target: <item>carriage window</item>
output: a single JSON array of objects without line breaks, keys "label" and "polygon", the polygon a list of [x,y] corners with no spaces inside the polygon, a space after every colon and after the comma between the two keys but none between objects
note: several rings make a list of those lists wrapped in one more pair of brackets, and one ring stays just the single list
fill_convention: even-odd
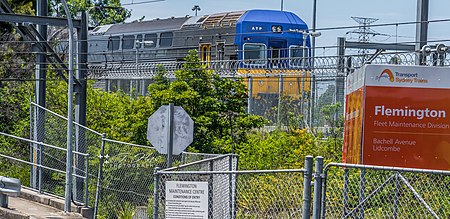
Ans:
[{"label": "carriage window", "polygon": [[144,38],[144,41],[149,42],[154,42],[152,43],[148,43],[144,44],[144,48],[151,48],[156,46],[157,36],[157,34],[146,34]]},{"label": "carriage window", "polygon": [[245,43],[243,49],[243,57],[244,61],[247,60],[251,60],[251,63],[249,64],[264,64],[266,57],[266,46],[263,44]]},{"label": "carriage window", "polygon": [[224,60],[225,48],[225,43],[223,42],[217,42],[217,46],[216,47],[217,53],[216,55],[218,60]]},{"label": "carriage window", "polygon": [[160,47],[168,47],[172,46],[173,34],[172,32],[164,32],[166,33],[161,33],[160,40]]},{"label": "carriage window", "polygon": [[[290,66],[295,66],[297,67],[302,65],[303,52],[303,47],[301,46],[295,45],[291,45],[289,48]],[[308,54],[308,50],[305,51],[307,57]]]},{"label": "carriage window", "polygon": [[142,41],[142,35],[140,34],[136,36],[136,43],[135,48],[139,49],[140,48],[142,47],[142,43],[143,39]]},{"label": "carriage window", "polygon": [[120,37],[118,36],[116,37],[110,37],[108,43],[108,50],[117,50],[119,49]]},{"label": "carriage window", "polygon": [[123,36],[122,41],[123,39],[122,44],[122,49],[133,49],[135,42],[135,36],[133,35],[126,35],[128,36]]}]

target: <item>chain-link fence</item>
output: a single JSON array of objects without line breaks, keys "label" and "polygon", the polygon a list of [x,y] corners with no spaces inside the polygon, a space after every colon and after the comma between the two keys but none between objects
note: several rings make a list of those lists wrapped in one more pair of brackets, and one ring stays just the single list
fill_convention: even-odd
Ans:
[{"label": "chain-link fence", "polygon": [[[171,203],[160,201],[161,197],[164,197],[165,185],[165,181],[187,181],[206,182],[203,189],[198,194],[209,200],[215,200],[208,203],[210,209],[215,209],[215,211],[208,212],[204,212],[204,214],[208,214],[217,218],[226,218],[225,215],[230,215],[232,211],[233,202],[231,198],[234,196],[234,192],[236,185],[236,175],[188,175],[171,176],[165,175],[160,175],[156,170],[155,181],[156,183],[154,191],[155,196],[153,208],[153,213],[148,216],[158,215],[161,213],[160,208],[170,207]],[[234,155],[223,155],[217,157],[206,159],[172,168],[169,168],[164,171],[171,172],[196,171],[233,171],[237,170],[238,158]],[[191,202],[195,204],[195,200]]]},{"label": "chain-link fence", "polygon": [[[100,156],[102,164],[101,177],[97,215],[107,218],[117,218],[127,210],[133,209],[137,215],[145,215],[153,209],[153,193],[154,183],[153,172],[156,167],[163,168],[167,168],[167,155],[159,154],[154,147],[133,144],[111,140],[104,138],[104,149]],[[187,162],[192,162],[217,156],[213,154],[205,154],[184,152],[181,154],[173,157],[173,161],[172,165],[177,166],[181,165]]]},{"label": "chain-link fence", "polygon": [[372,166],[345,164],[329,164],[324,171],[324,186],[323,191],[322,218],[449,218],[450,214],[450,203],[449,199],[450,193],[449,187],[450,177],[450,171],[441,171]]},{"label": "chain-link fence", "polygon": [[0,176],[11,177],[20,179],[22,185],[26,186],[30,186],[30,170],[37,169],[37,166],[32,166],[28,163],[30,158],[30,153],[29,142],[27,142],[18,137],[9,135],[1,132],[0,135]]},{"label": "chain-link fence", "polygon": [[[432,66],[438,65],[446,66],[450,65],[450,56],[434,54],[421,59],[421,53],[413,52],[377,52],[373,49],[373,54],[346,54],[335,56],[321,56],[301,58],[283,58],[275,60],[270,59],[262,60],[227,60],[211,61],[202,65],[205,69],[213,71],[223,77],[242,78],[249,91],[248,112],[254,114],[262,116],[269,121],[268,126],[282,126],[292,128],[309,128],[314,131],[321,131],[327,133],[338,124],[339,116],[333,116],[343,114],[345,79],[347,75],[365,64],[383,64],[416,65],[420,63]],[[174,78],[174,72],[182,68],[186,62],[179,61],[153,62],[144,62],[128,63],[124,62],[96,64],[89,65],[89,78],[97,81],[97,85],[108,91],[113,91],[119,88],[124,91],[141,90],[140,94],[146,95],[146,88],[160,68],[165,68],[167,78]],[[272,63],[276,61],[277,65],[269,64],[260,65],[255,63]],[[330,106],[339,104],[336,110]],[[345,48],[336,47],[340,50],[345,51]],[[305,66],[297,63],[307,63]]]},{"label": "chain-link fence", "polygon": [[[30,186],[35,189],[62,197],[64,197],[66,164],[67,132],[67,119],[56,113],[31,102],[30,105],[30,136],[34,141],[41,142],[55,146],[56,147],[41,149],[38,145],[32,144],[30,147],[30,162],[39,162],[43,165],[63,172],[62,174],[48,171],[44,169],[31,171],[30,178]],[[96,179],[99,166],[99,161],[98,156],[102,142],[102,135],[95,131],[77,123],[74,123],[72,141],[74,153],[73,159],[74,163],[73,170],[74,176],[85,176],[87,172],[89,182],[87,188],[84,182],[80,177],[74,177],[73,186],[73,201],[84,203],[87,195],[88,205],[93,207],[95,200],[95,193],[97,181]],[[89,156],[82,156],[79,154],[85,154]]]},{"label": "chain-link fence", "polygon": [[[87,196],[89,206],[94,207],[97,214],[109,218],[115,218],[121,213],[118,207],[126,205],[137,210],[149,205],[149,200],[153,201],[153,178],[152,174],[155,167],[167,168],[167,157],[158,153],[154,147],[127,143],[108,139],[104,135],[74,122],[74,135],[72,136],[74,148],[74,166],[73,201],[85,203]],[[57,146],[43,148],[38,144],[30,144],[29,152],[26,156],[31,161],[58,171],[50,171],[46,169],[32,169],[29,180],[31,188],[59,196],[64,198],[65,174],[66,162],[67,126],[62,124],[67,124],[67,118],[31,102],[30,112],[31,124],[30,134],[35,142],[49,142]],[[218,156],[214,154],[207,154],[184,152],[181,154],[173,157],[173,166]],[[88,171],[88,187],[82,180]],[[90,165],[85,165],[87,160]]]},{"label": "chain-link fence", "polygon": [[175,168],[168,169],[155,172],[155,195],[153,218],[239,218],[305,218],[310,216],[311,197],[312,157],[308,157],[305,161],[306,169],[292,170],[264,170],[236,171],[237,159],[234,155],[226,155],[189,164]]},{"label": "chain-link fence", "polygon": [[[48,151],[57,151],[63,154],[67,154],[67,149],[44,143],[31,140],[0,132],[0,143],[1,149],[0,156],[1,162],[0,169],[1,175],[20,179],[22,185],[33,188],[40,192],[43,192],[63,197],[65,192],[66,170],[61,168],[48,165],[48,162],[41,162],[49,157]],[[72,173],[74,181],[79,183],[82,190],[79,199],[79,204],[87,207],[89,202],[87,190],[89,180],[89,176],[86,171],[81,171]],[[74,151],[73,157],[82,158],[84,169],[89,168],[89,154]],[[65,160],[66,155],[63,156]]]}]

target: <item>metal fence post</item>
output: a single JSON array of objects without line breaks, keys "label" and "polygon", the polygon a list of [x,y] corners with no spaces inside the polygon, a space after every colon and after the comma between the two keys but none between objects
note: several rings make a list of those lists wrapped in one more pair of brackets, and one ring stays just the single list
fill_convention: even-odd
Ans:
[{"label": "metal fence post", "polygon": [[85,203],[84,207],[88,208],[89,194],[88,190],[89,186],[89,155],[88,153],[85,157],[86,160],[85,165]]},{"label": "metal fence post", "polygon": [[317,156],[315,161],[315,165],[314,184],[314,195],[313,214],[313,219],[319,219],[320,217],[321,209],[321,205],[322,185],[323,162],[323,157],[319,156]]},{"label": "metal fence post", "polygon": [[361,169],[360,180],[360,197],[359,202],[362,203],[362,204],[359,210],[361,219],[365,218],[364,213],[364,204],[363,202],[365,198],[365,190],[366,178],[365,173],[366,175],[366,171],[365,169]]},{"label": "metal fence post", "polygon": [[42,166],[42,162],[44,146],[40,144],[38,144],[38,157],[39,157],[37,161],[38,165],[38,189],[39,193],[43,193],[42,188],[42,170],[43,172]]},{"label": "metal fence post", "polygon": [[[30,95],[30,110],[29,108],[30,128],[29,139],[31,139],[35,140],[35,136],[33,134],[35,130],[34,126],[35,124],[35,122],[33,122],[35,118],[33,115],[34,109],[34,107],[32,103],[32,98]],[[34,180],[35,176],[34,171],[35,166],[34,165],[30,165],[30,187],[35,189]],[[33,143],[29,143],[30,147],[29,146],[30,153],[30,157],[29,155],[30,162],[34,164],[33,161],[33,156],[34,152],[33,147]]]},{"label": "metal fence post", "polygon": [[[214,190],[213,183],[213,174],[210,173],[209,175],[208,182],[208,191],[209,189],[208,196],[208,206],[209,204],[208,211],[208,218],[213,218],[213,188]],[[209,171],[213,171],[214,169],[214,161],[210,161],[209,164]]]},{"label": "metal fence post", "polygon": [[[234,174],[234,181],[233,192],[234,190],[233,199],[234,208],[233,211],[233,216],[235,216],[231,219],[235,219],[237,215],[237,196],[238,190],[237,192],[238,178],[238,174]],[[235,163],[235,168],[234,170],[238,171],[239,169],[239,165],[238,167],[239,161],[239,157],[238,155],[234,155]]]},{"label": "metal fence post", "polygon": [[394,204],[394,208],[393,219],[397,219],[398,215],[398,211],[399,197],[399,187],[400,187],[398,179],[399,177],[397,176],[401,173],[397,172],[395,174],[395,189]]},{"label": "metal fence post", "polygon": [[345,217],[343,216],[347,215],[348,209],[348,190],[349,174],[349,170],[350,169],[346,168],[344,170],[344,180],[343,197],[343,213],[342,217]]},{"label": "metal fence post", "polygon": [[99,201],[100,195],[101,185],[101,181],[103,173],[102,170],[103,172],[104,153],[105,143],[106,135],[104,132],[102,135],[102,140],[100,153],[99,157],[100,159],[99,164],[99,168],[97,181],[97,185],[95,198],[94,211],[94,218],[97,218],[98,208]]},{"label": "metal fence post", "polygon": [[181,163],[184,164],[186,163],[186,153],[182,152]]},{"label": "metal fence post", "polygon": [[155,167],[154,172],[154,206],[153,219],[158,219],[159,207],[159,175],[158,170],[159,172],[159,167]]},{"label": "metal fence post", "polygon": [[173,146],[174,138],[173,140],[174,132],[174,105],[173,103],[169,103],[168,117],[167,141],[167,168],[168,168],[172,167],[173,151]]},{"label": "metal fence post", "polygon": [[[237,194],[236,188],[237,190],[236,186],[237,180],[236,182],[237,174],[228,174],[229,178],[229,195],[230,207],[229,205],[230,211],[230,218],[232,219],[236,218],[236,192]],[[237,170],[237,166],[235,170],[234,167],[234,162],[237,158],[234,154],[230,154],[229,157],[229,166],[228,170],[231,171]]]},{"label": "metal fence post", "polygon": [[311,156],[306,156],[305,159],[305,164],[304,181],[303,200],[302,219],[309,219],[311,216],[311,187],[312,173],[313,157]]},{"label": "metal fence post", "polygon": [[321,207],[320,218],[324,219],[325,218],[326,208],[326,198],[327,180],[327,168],[325,168],[325,171],[323,171],[322,185],[321,190],[322,190],[321,201]]},{"label": "metal fence post", "polygon": [[[234,210],[233,195],[233,179],[232,181],[233,176],[232,174],[228,174],[229,188],[228,190],[229,194],[229,210],[230,210],[229,214],[231,218],[234,218],[233,214]],[[229,158],[228,165],[228,171],[232,171],[233,161],[233,155],[231,155],[227,158]]]}]

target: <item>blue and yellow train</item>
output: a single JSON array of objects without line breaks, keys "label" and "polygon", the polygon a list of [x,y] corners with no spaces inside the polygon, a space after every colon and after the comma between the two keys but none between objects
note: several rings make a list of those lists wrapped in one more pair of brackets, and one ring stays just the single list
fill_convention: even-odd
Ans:
[{"label": "blue and yellow train", "polygon": [[[238,74],[251,76],[253,82],[252,86],[252,94],[256,99],[262,95],[279,94],[279,86],[283,86],[283,94],[298,97],[302,92],[309,90],[308,74],[302,71],[307,65],[302,57],[307,56],[310,46],[309,38],[303,36],[308,30],[306,23],[299,17],[293,13],[284,11],[264,10],[249,10],[200,16],[173,17],[166,19],[157,19],[146,21],[100,26],[92,30],[89,35],[89,59],[90,65],[95,65],[121,63],[152,63],[171,61],[182,61],[190,50],[195,49],[199,51],[199,56],[204,63],[219,62],[227,63],[235,62]],[[282,84],[277,81],[278,75],[284,75]]]}]

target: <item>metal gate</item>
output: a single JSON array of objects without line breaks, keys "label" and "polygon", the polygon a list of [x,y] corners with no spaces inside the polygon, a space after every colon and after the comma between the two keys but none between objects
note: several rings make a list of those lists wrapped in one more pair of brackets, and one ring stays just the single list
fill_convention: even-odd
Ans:
[{"label": "metal gate", "polygon": [[449,218],[450,214],[450,171],[443,171],[386,167],[361,165],[343,164],[337,164],[333,163],[326,166],[323,173],[322,196],[322,218]]}]

